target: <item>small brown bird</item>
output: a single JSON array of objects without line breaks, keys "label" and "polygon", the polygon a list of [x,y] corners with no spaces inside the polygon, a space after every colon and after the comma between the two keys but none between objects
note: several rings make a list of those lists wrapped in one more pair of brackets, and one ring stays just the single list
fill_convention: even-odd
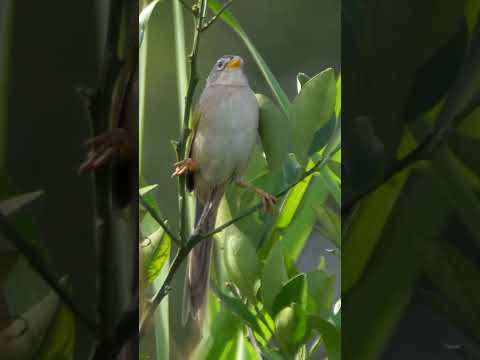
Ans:
[{"label": "small brown bird", "polygon": [[[188,191],[195,190],[196,200],[196,225],[194,231],[205,234],[214,229],[218,206],[228,184],[232,182],[242,187],[252,188],[261,199],[265,210],[271,209],[278,201],[275,197],[241,180],[257,140],[259,115],[256,98],[243,71],[243,61],[239,56],[225,55],[216,62],[207,79],[206,84],[194,113],[191,145],[188,158],[175,164],[174,176],[185,174]],[[191,319],[200,331],[205,314],[211,252],[213,244],[212,239],[208,238],[200,242],[189,254],[184,297],[184,306],[183,321],[185,325]]]}]

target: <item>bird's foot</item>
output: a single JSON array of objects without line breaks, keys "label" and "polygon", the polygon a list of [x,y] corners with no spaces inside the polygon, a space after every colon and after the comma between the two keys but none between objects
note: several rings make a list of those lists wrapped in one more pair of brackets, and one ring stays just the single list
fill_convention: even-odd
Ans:
[{"label": "bird's foot", "polygon": [[278,199],[273,195],[258,188],[255,188],[255,192],[260,199],[261,199],[263,210],[267,212],[272,212],[274,207],[278,201]]},{"label": "bird's foot", "polygon": [[175,169],[173,173],[172,172],[172,177],[176,176],[180,176],[184,174],[189,172],[193,172],[196,170],[197,166],[196,162],[192,159],[188,158],[181,161],[174,163]]},{"label": "bird's foot", "polygon": [[85,145],[89,151],[86,160],[79,166],[78,173],[81,174],[90,171],[94,171],[106,165],[118,156],[121,158],[128,158],[132,147],[127,130],[120,128],[115,128],[86,141]]}]

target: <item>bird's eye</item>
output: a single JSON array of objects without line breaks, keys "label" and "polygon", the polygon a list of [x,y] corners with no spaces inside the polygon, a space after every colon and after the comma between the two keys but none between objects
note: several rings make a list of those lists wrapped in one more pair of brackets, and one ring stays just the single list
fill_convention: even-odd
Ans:
[{"label": "bird's eye", "polygon": [[218,69],[222,69],[224,65],[224,62],[221,60],[220,59],[217,63],[217,67]]}]

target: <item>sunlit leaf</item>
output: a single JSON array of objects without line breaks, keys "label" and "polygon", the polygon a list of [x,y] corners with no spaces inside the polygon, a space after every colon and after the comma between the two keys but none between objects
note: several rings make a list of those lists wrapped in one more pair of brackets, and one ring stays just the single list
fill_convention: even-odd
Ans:
[{"label": "sunlit leaf", "polygon": [[283,286],[279,293],[275,298],[272,309],[272,315],[275,316],[278,312],[284,308],[289,306],[293,303],[295,303],[301,307],[302,309],[306,309],[307,305],[308,297],[308,285],[307,278],[306,274],[302,273],[287,281]]},{"label": "sunlit leaf", "polygon": [[288,119],[286,117],[266,96],[259,94],[256,95],[259,108],[259,132],[263,147],[270,170],[275,170],[281,167],[287,156],[290,139],[290,131]]},{"label": "sunlit leaf", "polygon": [[335,74],[333,69],[329,68],[316,75],[303,86],[301,91],[293,101],[290,110],[290,120],[292,123],[292,133],[294,144],[295,153],[298,159],[301,164],[306,164],[309,148],[313,138],[314,132],[322,127],[331,117],[334,113],[335,108],[336,94]]},{"label": "sunlit leaf", "polygon": [[320,270],[314,270],[306,273],[306,277],[308,286],[308,299],[306,308],[308,312],[322,316],[325,316],[331,312],[335,282],[335,276],[324,271]]}]

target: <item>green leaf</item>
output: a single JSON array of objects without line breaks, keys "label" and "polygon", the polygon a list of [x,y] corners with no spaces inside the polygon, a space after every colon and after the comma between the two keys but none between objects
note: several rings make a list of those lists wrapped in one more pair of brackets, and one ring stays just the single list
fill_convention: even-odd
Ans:
[{"label": "green leaf", "polygon": [[325,344],[326,350],[328,356],[328,360],[341,360],[341,341],[340,332],[338,328],[337,328],[329,322],[315,315],[311,315],[309,319],[311,323],[312,328],[316,330],[320,333]]},{"label": "green leaf", "polygon": [[259,132],[263,147],[270,170],[276,170],[280,168],[287,157],[290,135],[289,123],[286,117],[273,103],[269,98],[261,94],[256,94],[257,100],[259,107]]},{"label": "green leaf", "polygon": [[458,326],[464,329],[476,339],[480,339],[480,297],[477,289],[480,276],[480,270],[454,246],[449,243],[447,239],[438,238],[416,244],[421,255],[422,264],[428,278],[433,285],[435,295],[432,299],[433,303],[442,310],[445,311]]},{"label": "green leaf", "polygon": [[263,338],[266,339],[259,325],[255,316],[241,300],[237,298],[228,295],[224,293],[218,288],[214,288],[214,293],[221,301],[226,307],[229,311],[235,315],[254,331]]},{"label": "green leaf", "polygon": [[295,303],[291,304],[293,305],[284,308],[275,316],[275,326],[277,338],[281,349],[286,353],[292,356],[296,354],[299,349],[308,339],[311,333],[311,326],[304,308]]},{"label": "green leaf", "polygon": [[144,33],[148,25],[148,23],[153,11],[158,3],[161,1],[159,0],[154,0],[147,6],[143,9],[139,17],[139,47],[141,47],[143,41]]},{"label": "green leaf", "polygon": [[233,225],[225,229],[226,239],[225,248],[224,252],[225,256],[225,263],[230,280],[240,289],[242,296],[248,298],[251,302],[255,302],[255,281],[260,278],[261,265],[255,248],[247,237],[238,230],[235,225]]},{"label": "green leaf", "polygon": [[[256,62],[265,79],[276,98],[284,114],[288,114],[290,103],[286,94],[260,54],[250,40],[238,21],[228,9],[222,13],[220,18],[229,26],[233,29],[242,40]],[[222,4],[216,0],[208,0],[208,6],[216,13],[218,13],[222,7]]]},{"label": "green leaf", "polygon": [[339,75],[337,79],[336,86],[336,93],[335,112],[336,118],[339,119],[341,114],[341,101],[342,97],[341,90],[341,75]]},{"label": "green leaf", "polygon": [[144,266],[148,283],[152,283],[157,278],[168,259],[170,254],[171,240],[169,236],[159,227],[156,231],[148,236],[142,243],[142,248],[144,255]]},{"label": "green leaf", "polygon": [[[406,186],[389,217],[387,225],[381,227],[381,245],[377,246],[361,276],[357,286],[351,287],[348,291],[342,290],[342,311],[348,320],[342,326],[342,338],[345,344],[343,357],[347,358],[374,359],[380,357],[411,299],[421,274],[420,269],[421,262],[415,255],[415,243],[435,238],[444,231],[451,213],[445,198],[439,193],[438,180],[430,168],[420,168],[412,174]],[[358,251],[350,251],[346,254],[348,242],[344,242],[342,253],[342,287],[345,272],[351,273],[356,270],[345,267],[345,263],[352,264],[351,258],[359,257]],[[376,227],[375,222],[363,217],[364,226]],[[366,234],[365,230],[357,236]],[[379,215],[377,206],[375,213]],[[370,245],[367,239],[364,243]]]},{"label": "green leaf", "polygon": [[306,308],[307,312],[319,315],[320,316],[327,316],[331,313],[335,283],[335,276],[324,271],[320,270],[314,270],[306,273],[306,277],[308,286],[308,299]]},{"label": "green leaf", "polygon": [[280,240],[284,242],[285,253],[290,255],[295,261],[299,257],[311,233],[316,222],[316,214],[313,208],[314,205],[321,205],[326,201],[328,194],[328,189],[324,186],[322,178],[317,174],[312,177],[312,178],[304,195],[300,206],[296,211],[293,219],[288,226],[288,227],[281,231],[278,239],[272,239],[273,242]]},{"label": "green leaf", "polygon": [[38,360],[73,360],[74,358],[76,326],[74,317],[70,310],[65,305],[61,305],[54,318],[53,319],[52,324],[38,354]]},{"label": "green leaf", "polygon": [[277,242],[273,247],[267,259],[263,269],[261,293],[262,295],[262,301],[266,309],[267,309],[271,314],[275,298],[281,290],[284,283],[289,279],[284,265],[283,246],[281,242]]},{"label": "green leaf", "polygon": [[315,211],[317,216],[317,220],[324,232],[326,237],[338,248],[341,248],[341,223],[340,216],[332,210],[326,206],[314,206]]},{"label": "green leaf", "polygon": [[152,184],[154,185],[150,185],[142,187],[139,190],[139,194],[140,196],[144,196],[154,190],[158,187],[158,184]]},{"label": "green leaf", "polygon": [[[410,174],[410,169],[406,169],[381,186],[359,204],[342,240],[342,292],[350,289],[358,280],[361,276],[382,234],[384,228]],[[407,133],[403,140],[401,149],[407,151],[416,146],[414,141]],[[378,209],[383,209],[379,213]]]},{"label": "green leaf", "polygon": [[330,68],[323,71],[311,79],[303,86],[301,91],[293,101],[290,110],[290,118],[292,125],[292,134],[294,142],[294,147],[297,158],[301,164],[306,164],[308,155],[309,147],[312,141],[314,132],[321,128],[331,117],[335,110],[336,92],[335,75],[333,69]]},{"label": "green leaf", "polygon": [[308,288],[307,277],[305,273],[301,273],[296,276],[288,281],[283,285],[281,290],[275,298],[272,309],[272,316],[274,317],[278,312],[284,308],[289,306],[293,303],[295,303],[301,307],[302,309],[306,309],[307,305],[308,297]]},{"label": "green leaf", "polygon": [[310,78],[307,74],[303,73],[298,73],[297,76],[297,93],[301,93],[300,92],[305,83],[310,80]]}]

